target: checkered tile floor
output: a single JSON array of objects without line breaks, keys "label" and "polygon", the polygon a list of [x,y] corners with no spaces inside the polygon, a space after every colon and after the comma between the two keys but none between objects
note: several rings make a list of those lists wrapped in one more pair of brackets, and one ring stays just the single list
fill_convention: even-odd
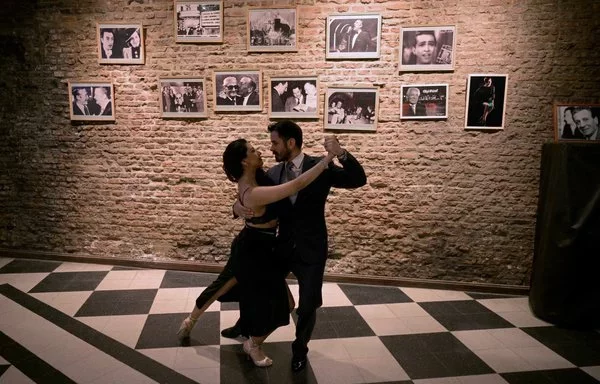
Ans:
[{"label": "checkered tile floor", "polygon": [[[175,335],[181,321],[192,308],[196,297],[216,276],[210,274],[129,268],[76,263],[0,258],[0,383],[58,382],[63,383],[341,383],[495,384],[504,383],[600,383],[600,333],[559,329],[534,317],[529,310],[527,297],[503,296],[463,292],[326,283],[323,288],[324,306],[320,309],[310,348],[308,370],[295,374],[290,371],[291,343],[294,337],[294,323],[276,330],[265,345],[266,353],[274,359],[274,365],[268,369],[255,368],[242,352],[241,341],[222,338],[219,331],[232,325],[238,317],[238,305],[214,303],[201,318],[192,333],[190,345],[180,346]],[[292,282],[291,288],[297,300],[297,286]]]}]

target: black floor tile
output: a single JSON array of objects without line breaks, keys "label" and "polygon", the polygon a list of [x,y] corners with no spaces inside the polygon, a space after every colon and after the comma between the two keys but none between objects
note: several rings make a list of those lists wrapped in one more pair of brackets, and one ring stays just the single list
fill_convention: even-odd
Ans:
[{"label": "black floor tile", "polygon": [[598,381],[580,369],[575,368],[573,369],[563,369],[540,371],[522,372],[504,373],[500,375],[510,384],[598,384]]},{"label": "black floor tile", "polygon": [[164,348],[184,346],[215,345],[219,345],[220,341],[220,314],[217,312],[205,312],[196,324],[191,333],[190,338],[182,343],[178,339],[176,334],[182,322],[186,316],[185,314],[153,314],[148,316],[135,349],[160,348]]},{"label": "black floor tile", "polygon": [[394,287],[380,287],[359,285],[347,284],[339,284],[340,288],[348,298],[354,305],[380,304],[391,303],[399,303],[414,302],[409,297],[398,288]]},{"label": "black floor tile", "polygon": [[56,292],[79,291],[91,291],[97,288],[100,283],[108,273],[108,271],[93,271],[89,272],[69,272],[51,273],[33,288],[30,292],[36,293],[39,292]]},{"label": "black floor tile", "polygon": [[12,261],[0,268],[0,274],[17,273],[35,273],[52,272],[62,264],[62,262],[50,261],[32,260],[28,260],[18,259]]},{"label": "black floor tile", "polygon": [[542,343],[572,363],[577,366],[595,366],[600,365],[600,333],[593,331],[581,331],[564,329],[550,326],[548,327],[539,327],[523,328],[523,331]]},{"label": "black floor tile", "polygon": [[[322,307],[317,310],[317,317],[314,331],[311,339],[339,338],[375,336],[375,334],[355,308],[356,307]],[[292,315],[295,323],[297,323],[297,317],[295,311]]]},{"label": "black floor tile", "polygon": [[516,327],[495,313],[476,301],[450,301],[448,302],[424,302],[418,304],[441,324],[450,331],[487,329],[506,328],[512,328]]},{"label": "black floor tile", "polygon": [[86,316],[132,315],[133,314],[146,314],[149,312],[157,292],[157,289],[145,289],[141,290],[96,291],[92,293],[88,299],[81,307],[75,315],[75,317]]},{"label": "black floor tile", "polygon": [[429,334],[384,336],[379,338],[402,367],[413,380],[418,379],[441,377],[474,375],[491,373],[495,372],[491,368],[450,333],[435,333]]},{"label": "black floor tile", "polygon": [[115,266],[110,270],[115,271],[119,271],[136,270],[140,270],[144,268],[141,268],[134,267],[120,266]]},{"label": "black floor tile", "polygon": [[511,298],[523,297],[525,296],[511,295],[497,294],[489,293],[467,292],[465,292],[466,294],[474,299],[478,300],[485,299],[492,299]]},{"label": "black floor tile", "polygon": [[265,354],[273,359],[273,366],[266,368],[255,367],[251,360],[247,359],[246,355],[243,351],[241,344],[221,346],[220,362],[221,360],[220,383],[259,383],[278,384],[282,383],[291,384],[316,384],[317,382],[309,362],[305,370],[298,373],[293,373],[290,368],[291,358],[291,342],[277,342],[271,343],[267,340],[263,346]]},{"label": "black floor tile", "polygon": [[4,372],[11,366],[9,365],[0,365],[0,380],[1,382],[1,377]]},{"label": "black floor tile", "polygon": [[167,270],[162,281],[160,288],[174,288],[197,287],[206,287],[212,283],[217,276],[213,274]]}]

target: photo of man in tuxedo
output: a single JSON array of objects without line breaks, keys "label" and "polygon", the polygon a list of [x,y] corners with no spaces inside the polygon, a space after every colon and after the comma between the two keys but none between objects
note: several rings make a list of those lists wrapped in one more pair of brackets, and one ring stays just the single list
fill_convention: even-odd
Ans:
[{"label": "photo of man in tuxedo", "polygon": [[403,103],[403,116],[426,116],[426,106],[419,102],[420,93],[421,93],[419,89],[415,87],[412,87],[407,90],[405,97],[406,103]]},{"label": "photo of man in tuxedo", "polygon": [[353,33],[350,42],[350,52],[366,52],[371,51],[371,36],[369,32],[363,30],[363,21],[359,19],[354,22],[353,27]]}]

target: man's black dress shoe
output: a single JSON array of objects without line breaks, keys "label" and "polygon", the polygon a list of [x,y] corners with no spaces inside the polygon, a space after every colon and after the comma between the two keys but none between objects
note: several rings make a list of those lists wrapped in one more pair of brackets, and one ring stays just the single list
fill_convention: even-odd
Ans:
[{"label": "man's black dress shoe", "polygon": [[227,328],[226,328],[221,331],[221,335],[224,337],[233,339],[242,336],[242,332],[241,327],[237,322],[234,326]]},{"label": "man's black dress shoe", "polygon": [[305,369],[307,364],[307,359],[305,355],[304,357],[296,358],[298,357],[293,357],[291,363],[291,367],[293,372],[299,372]]}]

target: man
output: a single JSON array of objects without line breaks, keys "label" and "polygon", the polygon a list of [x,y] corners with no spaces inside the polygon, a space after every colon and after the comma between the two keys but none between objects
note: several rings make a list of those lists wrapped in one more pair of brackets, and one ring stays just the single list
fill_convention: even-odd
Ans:
[{"label": "man", "polygon": [[353,30],[353,34],[350,41],[350,51],[355,52],[366,52],[370,50],[371,42],[371,35],[367,32],[362,30],[363,24],[362,20],[359,19],[354,22]]},{"label": "man", "polygon": [[259,96],[256,90],[256,84],[252,78],[245,76],[240,79],[239,84],[239,93],[242,100],[242,105],[259,105]]},{"label": "man", "polygon": [[271,112],[284,112],[284,104],[282,99],[282,95],[288,90],[288,82],[278,81],[272,90],[271,97]]},{"label": "man", "polygon": [[305,104],[305,100],[299,85],[296,85],[292,90],[292,96],[288,97],[285,103],[285,107],[284,108],[286,112],[292,112],[305,111],[307,108]]},{"label": "man", "polygon": [[78,88],[73,91],[74,100],[72,104],[73,110],[73,115],[91,115],[90,110],[88,107],[88,98],[89,98],[87,90],[84,88]]},{"label": "man", "polygon": [[584,139],[582,134],[576,127],[576,125],[573,119],[573,107],[567,107],[564,111],[563,115],[563,119],[564,125],[563,123],[561,138],[564,139]]},{"label": "man", "polygon": [[241,99],[238,94],[239,87],[237,78],[233,76],[228,76],[223,79],[222,91],[217,98],[217,105],[241,105]]},{"label": "man", "polygon": [[110,99],[109,91],[107,87],[96,87],[94,91],[94,98],[99,109],[96,112],[97,115],[110,116],[112,115],[112,103]]},{"label": "man", "polygon": [[599,123],[597,114],[597,110],[589,107],[574,107],[573,110],[573,119],[577,128],[581,133],[585,140],[592,140],[596,141],[600,140]]},{"label": "man", "polygon": [[403,116],[426,116],[426,110],[425,106],[421,103],[419,103],[420,91],[418,88],[412,87],[407,90],[406,96],[408,103],[403,104]]},{"label": "man", "polygon": [[122,56],[118,49],[113,50],[114,46],[114,33],[112,29],[101,29],[101,54],[102,58],[107,59],[122,58]]},{"label": "man", "polygon": [[[289,270],[295,274],[299,284],[299,304],[296,312],[298,319],[296,330],[296,338],[292,345],[293,356],[291,363],[292,371],[297,372],[303,370],[307,363],[308,346],[316,320],[316,311],[322,304],[322,296],[321,292],[326,259],[328,254],[327,231],[324,212],[326,200],[331,187],[352,189],[366,185],[366,175],[361,165],[349,152],[342,148],[335,137],[328,137],[325,141],[325,149],[337,155],[342,167],[331,164],[328,170],[312,183],[296,195],[282,201],[279,219],[279,241],[282,255],[288,258]],[[296,123],[287,120],[271,124],[268,129],[271,136],[271,150],[279,163],[268,170],[267,174],[270,180],[276,184],[280,184],[298,176],[318,163],[320,158],[305,155],[302,151],[302,131]],[[238,337],[243,331],[239,322],[234,327],[223,330],[222,334],[227,337]],[[236,202],[233,209],[238,213],[242,213],[240,204]]]},{"label": "man", "polygon": [[427,31],[420,31],[416,33],[413,49],[413,53],[415,56],[417,65],[427,64],[431,64],[434,62],[436,46],[436,40],[434,32],[429,30]]}]

